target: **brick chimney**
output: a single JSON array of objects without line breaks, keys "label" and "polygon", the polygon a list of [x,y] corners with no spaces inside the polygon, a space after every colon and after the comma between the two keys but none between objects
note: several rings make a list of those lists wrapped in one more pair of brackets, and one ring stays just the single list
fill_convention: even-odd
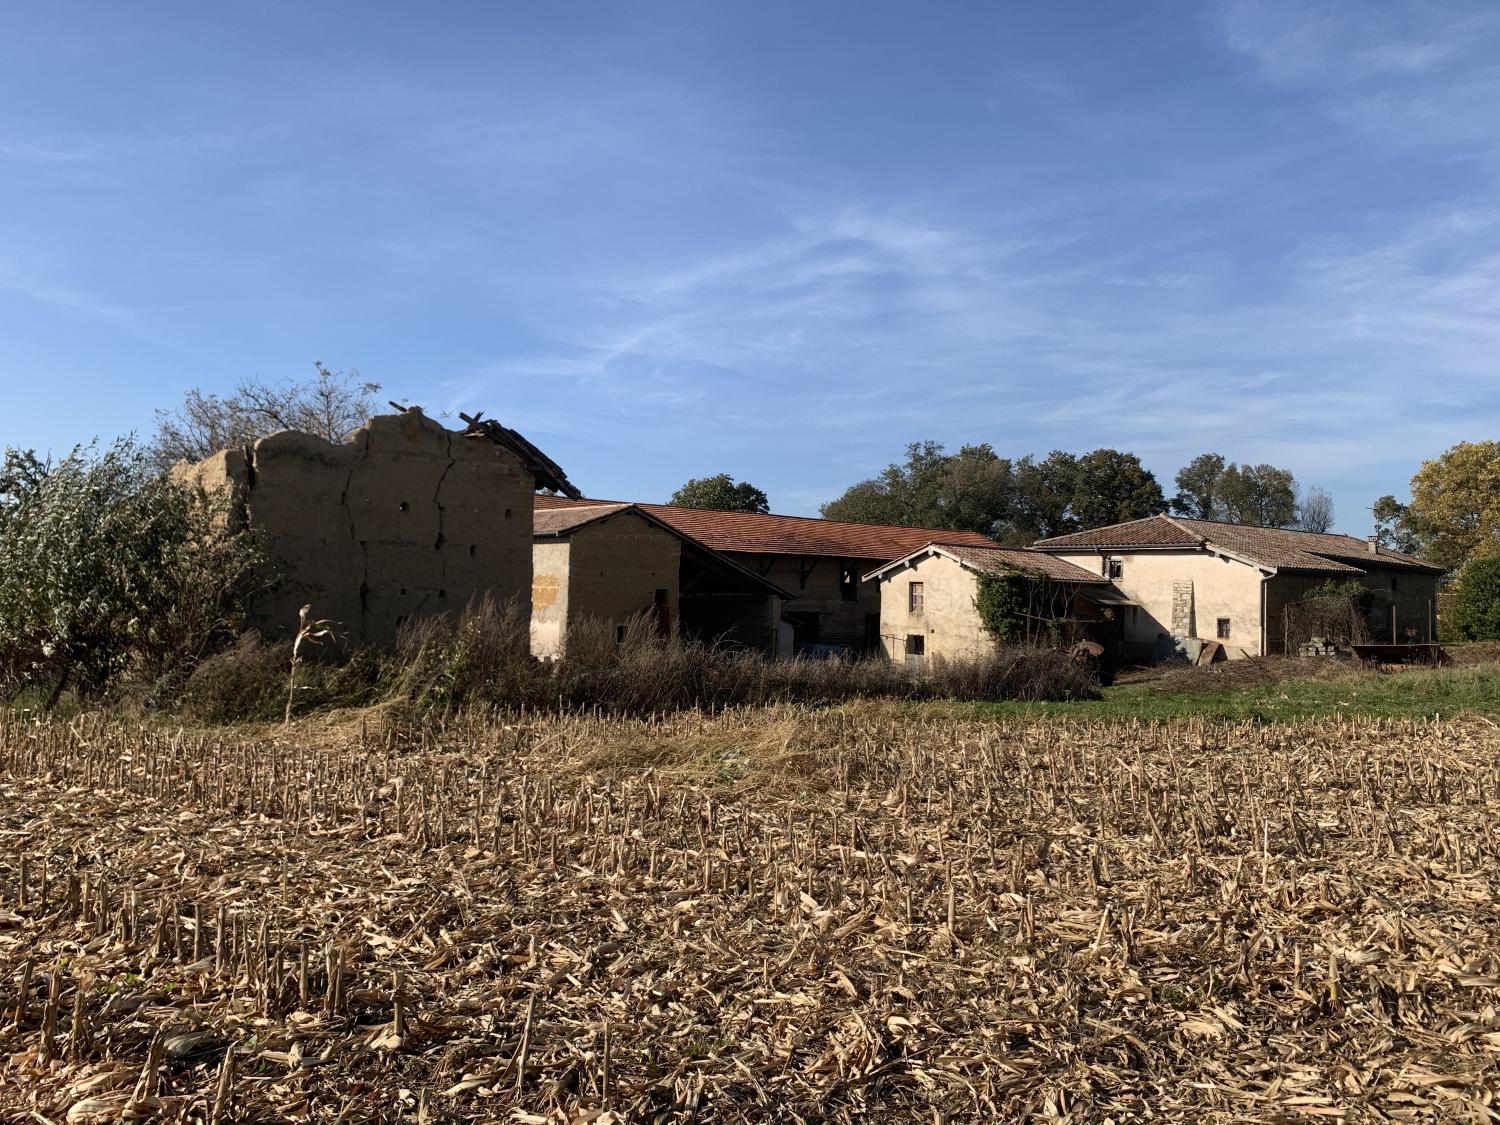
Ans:
[{"label": "brick chimney", "polygon": [[1375,534],[1371,534],[1368,539],[1368,551],[1373,555],[1379,553],[1379,537]]}]

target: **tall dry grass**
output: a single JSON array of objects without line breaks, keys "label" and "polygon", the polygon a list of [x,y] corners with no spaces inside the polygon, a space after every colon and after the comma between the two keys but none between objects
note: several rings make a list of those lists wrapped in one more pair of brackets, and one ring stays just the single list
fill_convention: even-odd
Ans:
[{"label": "tall dry grass", "polygon": [[[935,661],[923,677],[878,658],[768,660],[754,652],[658,635],[643,622],[618,639],[611,622],[584,622],[570,627],[566,654],[558,660],[540,661],[530,654],[530,615],[517,605],[486,600],[473,603],[455,623],[443,618],[422,618],[405,625],[391,653],[358,650],[341,662],[309,660],[298,671],[298,709],[385,701],[416,710],[442,710],[478,705],[565,712],[595,710],[627,716],[788,703],[824,704],[864,698],[986,700],[1071,700],[1096,695],[1090,672],[1055,650],[1019,646],[1004,648],[988,658],[969,662]],[[273,693],[264,681],[274,674],[283,702],[287,647],[268,647],[249,640],[232,651],[204,663],[184,690],[183,709],[203,721],[274,720]]]}]

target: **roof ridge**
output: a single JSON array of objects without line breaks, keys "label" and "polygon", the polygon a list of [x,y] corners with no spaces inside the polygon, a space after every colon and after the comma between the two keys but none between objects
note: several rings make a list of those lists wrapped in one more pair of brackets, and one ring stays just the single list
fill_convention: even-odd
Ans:
[{"label": "roof ridge", "polygon": [[1206,543],[1208,541],[1205,536],[1200,535],[1190,527],[1185,526],[1178,518],[1167,512],[1156,513],[1156,518],[1163,519],[1182,532],[1199,540],[1200,544]]},{"label": "roof ridge", "polygon": [[863,527],[943,534],[968,534],[984,536],[982,532],[967,531],[962,529],[945,529],[914,525],[878,523],[865,523],[856,521],[833,520],[819,516],[807,516],[773,512],[749,512],[650,502],[635,502],[641,507],[668,508],[681,511],[701,512],[719,516],[746,516],[758,518],[772,518],[804,521],[826,526]]}]

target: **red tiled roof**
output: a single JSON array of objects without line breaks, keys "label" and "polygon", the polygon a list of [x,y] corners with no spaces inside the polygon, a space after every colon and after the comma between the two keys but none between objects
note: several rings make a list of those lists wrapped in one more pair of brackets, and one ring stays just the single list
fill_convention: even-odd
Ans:
[{"label": "red tiled roof", "polygon": [[1260,566],[1286,570],[1339,574],[1357,574],[1372,566],[1437,573],[1443,570],[1417,558],[1382,547],[1372,552],[1367,541],[1345,535],[1307,532],[1159,515],[1043,540],[1033,546],[1040,551],[1051,551],[1213,546]]},{"label": "red tiled roof", "polygon": [[931,542],[864,575],[865,579],[873,579],[929,552],[940,552],[959,562],[964,567],[979,572],[1003,576],[1026,574],[1067,583],[1108,586],[1109,580],[1063,559],[1029,549],[1007,548],[994,545],[976,546],[967,543]]},{"label": "red tiled roof", "polygon": [[[818,556],[887,561],[901,557],[935,540],[979,547],[994,547],[993,541],[978,533],[847,523],[805,517],[705,510],[657,504],[636,504],[637,507],[715,550],[736,553]],[[603,500],[568,500],[561,497],[537,495],[536,511],[617,503]]]},{"label": "red tiled roof", "polygon": [[1110,581],[1098,573],[1093,573],[1065,560],[1041,552],[1015,548],[981,547],[936,543],[934,546],[950,554],[967,567],[981,572],[999,575],[1022,573],[1035,575],[1066,583],[1108,585]]},{"label": "red tiled roof", "polygon": [[1154,516],[1146,518],[1040,540],[1033,545],[1040,550],[1062,550],[1076,547],[1085,549],[1152,546],[1197,548],[1203,544],[1203,537],[1191,532],[1176,521],[1163,516]]}]

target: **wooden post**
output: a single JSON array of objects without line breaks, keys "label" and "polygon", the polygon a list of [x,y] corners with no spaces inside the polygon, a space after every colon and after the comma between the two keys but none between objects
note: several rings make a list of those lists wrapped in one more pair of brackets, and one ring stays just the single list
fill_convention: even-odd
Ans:
[{"label": "wooden post", "polygon": [[1395,603],[1393,601],[1390,608],[1391,642],[1393,645],[1397,643],[1397,616]]}]

